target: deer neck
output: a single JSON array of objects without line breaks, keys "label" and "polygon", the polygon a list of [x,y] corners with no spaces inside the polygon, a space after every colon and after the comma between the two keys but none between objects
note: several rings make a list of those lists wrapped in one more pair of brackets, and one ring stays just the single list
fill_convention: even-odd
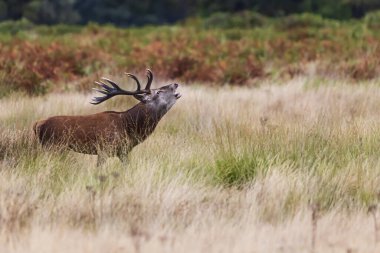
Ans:
[{"label": "deer neck", "polygon": [[162,111],[156,109],[155,107],[147,105],[143,103],[140,103],[123,113],[124,124],[126,127],[127,134],[133,138],[136,138],[138,142],[141,142],[153,132],[158,123],[165,113],[162,113]]}]

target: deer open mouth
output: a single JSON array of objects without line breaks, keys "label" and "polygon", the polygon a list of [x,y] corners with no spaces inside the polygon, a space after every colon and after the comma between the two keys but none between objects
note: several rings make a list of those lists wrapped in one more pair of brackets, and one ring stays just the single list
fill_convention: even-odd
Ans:
[{"label": "deer open mouth", "polygon": [[[177,92],[173,95],[177,98],[175,99],[179,99],[181,96],[182,95],[178,92]],[[175,92],[179,86],[176,82],[174,85],[175,85]]]}]

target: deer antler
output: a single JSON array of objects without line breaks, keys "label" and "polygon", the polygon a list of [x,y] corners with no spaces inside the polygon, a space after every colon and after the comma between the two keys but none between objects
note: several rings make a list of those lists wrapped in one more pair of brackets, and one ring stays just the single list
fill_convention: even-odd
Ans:
[{"label": "deer antler", "polygon": [[146,90],[150,90],[150,86],[151,86],[153,79],[153,74],[151,70],[149,69],[147,69],[147,74],[146,74],[148,79],[145,89]]},{"label": "deer antler", "polygon": [[[148,83],[145,89],[141,91],[141,86],[139,81],[137,77],[133,74],[127,73],[126,74],[133,79],[134,79],[137,85],[137,89],[134,91],[127,91],[120,88],[118,84],[117,84],[113,81],[107,78],[102,77],[101,80],[106,81],[104,82],[100,81],[96,81],[94,82],[103,88],[104,89],[95,89],[94,87],[94,90],[105,95],[106,96],[98,97],[94,97],[92,102],[89,103],[96,105],[101,103],[109,99],[114,96],[119,95],[137,95],[146,93],[150,93],[150,86],[152,79],[152,74],[149,69],[151,78],[148,77]],[[107,85],[105,82],[109,83],[111,86]]]}]

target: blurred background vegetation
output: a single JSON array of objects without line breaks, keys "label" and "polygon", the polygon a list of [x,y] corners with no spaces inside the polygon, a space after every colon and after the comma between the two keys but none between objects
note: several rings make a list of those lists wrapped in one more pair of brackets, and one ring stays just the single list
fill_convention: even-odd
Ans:
[{"label": "blurred background vegetation", "polygon": [[259,85],[262,80],[274,79],[283,81],[301,76],[312,77],[317,85],[327,79],[343,79],[349,82],[372,80],[380,78],[380,9],[380,0],[291,0],[233,0],[221,1],[199,0],[126,1],[114,0],[32,0],[0,0],[0,87],[0,98],[15,91],[35,95],[56,91],[74,90],[89,91],[95,80],[104,75],[117,76],[126,71],[141,73],[146,68],[152,68],[158,78],[176,80],[187,84],[196,83],[206,85]]},{"label": "blurred background vegetation", "polygon": [[0,20],[16,20],[25,18],[36,24],[55,24],[59,23],[76,24],[85,24],[89,22],[104,23],[111,23],[120,26],[126,26],[152,24],[166,24],[176,22],[191,17],[207,17],[216,12],[223,12],[232,13],[244,10],[254,11],[272,17],[277,17],[297,13],[309,12],[320,15],[327,18],[338,19],[362,18],[367,12],[380,8],[380,0],[374,0],[261,0],[196,0],[192,1],[188,0],[163,0],[159,1],[153,0],[62,0],[0,0]]}]

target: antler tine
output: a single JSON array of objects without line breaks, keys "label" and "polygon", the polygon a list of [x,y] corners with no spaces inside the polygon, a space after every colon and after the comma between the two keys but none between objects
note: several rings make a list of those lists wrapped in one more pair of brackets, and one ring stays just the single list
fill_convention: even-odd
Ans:
[{"label": "antler tine", "polygon": [[94,91],[107,95],[108,93],[106,91],[95,88],[92,88]]},{"label": "antler tine", "polygon": [[[112,91],[112,88],[103,82],[99,81],[95,81],[94,83],[97,84],[103,88],[104,90],[110,92],[108,91]],[[117,89],[116,87],[115,89]]]},{"label": "antler tine", "polygon": [[137,85],[137,90],[141,90],[141,86],[139,81],[137,77],[134,75],[130,73],[125,73],[127,76],[135,80],[135,81]]},{"label": "antler tine", "polygon": [[90,103],[94,105],[96,105],[101,103],[105,101],[106,100],[108,100],[104,97],[94,97]]},{"label": "antler tine", "polygon": [[153,79],[153,74],[151,70],[149,69],[145,70],[147,71],[147,74],[146,75],[148,79],[145,89],[146,90],[150,90],[150,87],[152,83]]},{"label": "antler tine", "polygon": [[109,79],[108,78],[102,77],[101,79],[106,81],[112,85],[115,89],[121,90],[121,89],[116,83]]},{"label": "antler tine", "polygon": [[[103,82],[99,81],[97,81],[93,82],[103,88],[103,90],[95,88],[92,89],[94,90],[105,95],[106,96],[98,97],[94,97],[90,103],[95,105],[101,103],[110,98],[113,97],[112,92],[116,90],[120,90],[120,87],[111,81],[111,85],[114,86],[114,89]],[[107,78],[100,78],[104,80]],[[117,86],[112,85],[112,83],[116,85]]]},{"label": "antler tine", "polygon": [[94,97],[92,101],[90,103],[95,105],[103,102],[109,99],[114,96],[119,95],[136,95],[146,93],[148,92],[144,90],[141,90],[141,88],[140,84],[138,80],[134,75],[130,74],[127,75],[131,77],[136,81],[138,87],[136,91],[127,91],[120,88],[118,84],[117,84],[113,81],[107,78],[102,77],[101,80],[103,80],[109,83],[111,85],[108,85],[104,82],[100,81],[96,81],[94,82],[104,89],[93,89],[96,91],[102,94],[104,94],[104,96],[98,97]]}]

